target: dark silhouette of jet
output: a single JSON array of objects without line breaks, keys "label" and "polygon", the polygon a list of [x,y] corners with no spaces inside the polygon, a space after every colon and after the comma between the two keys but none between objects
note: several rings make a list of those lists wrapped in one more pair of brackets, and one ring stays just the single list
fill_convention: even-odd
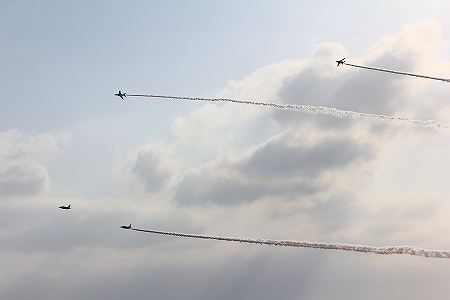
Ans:
[{"label": "dark silhouette of jet", "polygon": [[114,95],[119,96],[123,101],[125,96],[126,98],[126,93],[121,93],[120,89],[119,92],[116,94]]},{"label": "dark silhouette of jet", "polygon": [[124,225],[119,228],[126,229],[131,229],[132,227],[132,225],[130,224],[127,226]]},{"label": "dark silhouette of jet", "polygon": [[71,209],[70,205],[71,207],[71,204],[67,205],[69,206],[59,206],[59,208],[64,210],[67,209]]},{"label": "dark silhouette of jet", "polygon": [[345,58],[342,59],[335,62],[337,62],[337,67],[339,67],[339,65],[344,64],[345,64]]}]

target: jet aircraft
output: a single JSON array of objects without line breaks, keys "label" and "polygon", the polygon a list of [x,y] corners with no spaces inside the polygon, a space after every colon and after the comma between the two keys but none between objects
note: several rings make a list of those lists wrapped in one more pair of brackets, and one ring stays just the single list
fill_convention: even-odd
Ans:
[{"label": "jet aircraft", "polygon": [[132,227],[132,225],[130,224],[127,226],[124,225],[119,228],[126,229],[131,229]]},{"label": "jet aircraft", "polygon": [[70,205],[71,207],[71,204],[67,205],[69,206],[59,206],[59,208],[64,210],[67,209],[71,209]]},{"label": "jet aircraft", "polygon": [[116,94],[114,95],[119,96],[123,101],[125,96],[126,98],[126,93],[121,93],[120,89],[119,92]]},{"label": "jet aircraft", "polygon": [[[345,58],[342,59],[335,62],[337,62],[337,67],[339,67],[339,65],[344,64],[345,64]],[[119,92],[120,94],[120,91]]]}]

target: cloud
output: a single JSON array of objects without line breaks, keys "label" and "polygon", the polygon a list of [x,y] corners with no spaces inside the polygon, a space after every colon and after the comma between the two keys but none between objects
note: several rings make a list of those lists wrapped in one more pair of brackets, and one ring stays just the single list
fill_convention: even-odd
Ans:
[{"label": "cloud", "polygon": [[157,144],[148,144],[140,147],[130,153],[127,161],[117,167],[118,177],[122,180],[131,180],[133,183],[133,178],[137,179],[144,187],[146,192],[151,193],[156,193],[165,190],[170,185],[177,175],[179,164],[173,157],[173,146],[162,143]]},{"label": "cloud", "polygon": [[172,128],[172,132],[177,141],[178,142],[184,145],[195,145],[204,144],[212,140],[216,136],[218,129],[228,127],[233,120],[234,119],[231,111],[219,107],[215,105],[208,104],[193,112],[186,118],[179,117],[175,119]]},{"label": "cloud", "polygon": [[[306,216],[316,229],[315,233],[325,235],[336,230],[336,237],[341,232],[350,232],[349,226],[357,221],[366,222],[355,215],[367,212],[364,207],[364,188],[370,188],[384,161],[384,151],[395,144],[401,130],[394,125],[362,120],[347,120],[295,112],[265,109],[244,105],[227,103],[223,105],[208,104],[193,112],[186,118],[176,118],[171,129],[176,141],[172,143],[154,144],[136,149],[128,162],[128,170],[145,188],[146,193],[159,193],[168,203],[171,199],[175,207],[194,210],[203,207],[210,213],[216,209],[235,209],[247,205],[265,207],[269,216],[275,210],[271,205],[284,212],[294,206],[289,216]],[[230,81],[226,89],[218,93],[222,97],[258,101],[321,105],[369,113],[396,114],[404,111],[409,86],[408,79],[380,73],[341,67],[336,68],[335,60],[348,54],[342,45],[335,43],[323,43],[318,45],[308,59],[275,63],[262,68],[240,81]],[[382,50],[377,46],[356,62],[414,72],[419,64],[409,41],[413,36],[404,39],[405,45],[399,46],[402,42],[396,40]],[[178,162],[189,161],[190,157],[195,157],[187,167]],[[258,139],[250,139],[250,133],[258,132]],[[249,137],[242,137],[242,132],[249,133]],[[348,235],[358,236],[354,231]],[[299,203],[298,208],[291,203]],[[247,116],[253,119],[248,123]],[[281,214],[275,219],[283,218]]]},{"label": "cloud", "polygon": [[[394,138],[395,126],[362,120],[345,120],[315,115],[307,115],[297,112],[273,110],[268,117],[259,107],[239,106],[228,103],[221,106],[207,105],[193,112],[186,118],[177,118],[171,128],[176,142],[169,146],[172,157],[168,159],[167,151],[139,150],[131,171],[145,184],[147,193],[156,191],[158,186],[167,186],[170,181],[175,203],[185,205],[202,204],[237,205],[267,198],[296,199],[301,195],[313,195],[334,189],[337,182],[330,174],[339,177],[351,166],[357,166],[354,172],[367,174],[375,171],[364,172],[365,164],[376,160],[379,151]],[[298,61],[287,61],[271,64],[262,68],[240,81],[230,81],[226,89],[218,93],[222,97],[259,101],[280,101],[284,103],[322,105],[372,114],[396,115],[405,105],[407,78],[374,72],[357,71],[342,67],[336,68],[334,60],[347,54],[343,46],[337,43],[323,43],[316,46],[309,59]],[[385,43],[383,52],[379,45],[358,61],[367,64],[413,72],[417,65],[417,52],[413,48],[415,36],[411,34],[401,34],[398,38]],[[246,132],[245,116],[250,116],[253,110],[254,124],[266,123],[259,128],[265,131],[261,136],[269,136],[264,141],[236,151],[237,140],[232,140],[242,131]],[[195,157],[195,153],[204,153],[204,148],[215,148],[215,155],[204,155],[209,159],[185,170],[179,165],[169,163],[177,153]],[[187,145],[191,146],[190,151],[178,151]],[[418,28],[430,25],[418,24]],[[190,160],[186,156],[180,160]],[[177,182],[177,173],[181,177]]]},{"label": "cloud", "polygon": [[[388,75],[368,72],[350,72],[338,74],[334,72],[324,72],[322,66],[312,64],[297,74],[285,79],[283,86],[277,91],[277,95],[282,99],[283,103],[298,104],[305,104],[330,107],[362,113],[383,115],[394,116],[402,104],[405,85],[405,79],[399,77],[394,79]],[[336,128],[348,128],[362,122],[351,121],[319,116],[304,116],[290,112],[274,111],[272,116],[276,122],[286,126],[291,126],[295,124],[312,123],[325,129]],[[386,54],[372,63],[374,65],[383,64],[389,61],[388,65],[395,65],[402,69],[413,69],[412,65],[413,61],[409,58],[396,58],[389,54]],[[318,48],[331,47],[337,47],[333,44],[321,44]],[[323,58],[327,61],[333,61],[333,56]]]},{"label": "cloud", "polygon": [[287,134],[275,137],[262,144],[251,148],[238,155],[231,154],[217,157],[216,160],[206,163],[200,167],[187,170],[175,191],[174,201],[183,205],[211,203],[222,205],[233,205],[250,202],[268,197],[275,197],[295,199],[303,195],[317,194],[329,188],[332,181],[323,174],[346,169],[349,165],[363,161],[371,161],[375,156],[375,149],[368,143],[360,144],[356,141],[346,138],[338,138],[328,137],[314,141],[305,141],[296,136],[296,142],[292,142],[293,135]]},{"label": "cloud", "polygon": [[313,222],[319,225],[319,234],[327,235],[331,235],[337,231],[345,230],[352,226],[356,221],[360,221],[360,215],[364,210],[358,202],[357,195],[353,192],[347,190],[345,191],[338,191],[324,199],[316,199],[312,201],[313,205],[304,209],[303,212]]},{"label": "cloud", "polygon": [[0,193],[5,196],[13,196],[22,197],[38,195],[48,190],[50,184],[50,180],[45,167],[41,161],[52,157],[60,151],[55,137],[51,134],[43,134],[34,136],[26,135],[16,130],[9,131],[0,133]]},{"label": "cloud", "polygon": [[7,163],[3,162],[0,168],[0,193],[5,196],[32,196],[37,195],[47,190],[49,186],[49,180],[46,168],[39,164],[27,163]]},{"label": "cloud", "polygon": [[[449,117],[444,113],[438,118],[440,112],[447,112],[449,105],[437,91],[448,88],[446,83],[397,75],[388,74],[376,71],[360,70],[345,66],[337,68],[334,62],[337,58],[346,56],[348,62],[361,65],[377,67],[438,77],[446,77],[444,70],[449,63],[439,58],[438,53],[447,43],[441,39],[442,25],[437,22],[430,20],[425,22],[412,25],[406,25],[401,33],[395,36],[384,37],[376,44],[362,58],[353,58],[345,53],[341,45],[334,43],[324,43],[317,45],[310,58],[304,63],[304,67],[294,74],[285,78],[282,86],[278,89],[277,94],[283,103],[319,105],[364,113],[406,117],[413,119],[435,119],[439,122],[445,124]],[[272,115],[274,120],[282,126],[290,126],[297,124],[311,123],[326,129],[357,126],[364,122],[341,120],[319,116],[300,116],[292,112],[274,111]],[[431,93],[436,96],[430,97]]]},{"label": "cloud", "polygon": [[371,160],[374,156],[374,149],[368,144],[359,145],[357,141],[347,138],[326,137],[315,142],[309,141],[297,141],[297,143],[293,143],[288,139],[293,137],[288,135],[287,137],[271,139],[262,146],[258,147],[252,154],[250,158],[240,167],[248,176],[265,178],[288,177],[295,175],[299,175],[307,177],[318,177],[322,172],[342,168],[353,162],[356,162],[361,159],[366,160]]}]

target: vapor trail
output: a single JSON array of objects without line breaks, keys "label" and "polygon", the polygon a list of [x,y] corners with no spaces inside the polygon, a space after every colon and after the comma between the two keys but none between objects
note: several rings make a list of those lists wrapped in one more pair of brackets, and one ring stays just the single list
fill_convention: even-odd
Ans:
[{"label": "vapor trail", "polygon": [[422,75],[405,72],[401,72],[387,69],[385,69],[370,67],[357,65],[346,63],[345,62],[342,64],[354,67],[359,68],[384,72],[395,74],[411,76],[416,77],[429,79],[442,81],[446,82],[450,82],[450,79],[433,77],[429,76]]},{"label": "vapor trail", "polygon": [[341,118],[354,119],[377,120],[391,122],[401,122],[416,127],[422,127],[426,128],[429,127],[437,129],[448,129],[450,127],[433,120],[429,120],[425,121],[421,120],[415,120],[403,117],[388,116],[382,115],[362,113],[320,106],[289,104],[281,104],[266,102],[260,102],[241,100],[222,98],[204,98],[180,96],[155,95],[126,94],[126,97],[140,97],[155,98],[172,99],[196,101],[219,102],[219,101],[262,106],[267,106],[285,110],[291,110],[314,114],[323,114]]},{"label": "vapor trail", "polygon": [[358,252],[389,255],[394,254],[403,254],[433,258],[450,258],[450,251],[442,250],[429,250],[408,246],[402,246],[380,247],[334,243],[300,241],[277,240],[257,239],[251,239],[232,237],[215,236],[169,232],[153,230],[148,230],[133,228],[131,228],[132,230],[156,234],[190,238],[204,239],[224,241],[245,243],[265,245],[270,245],[291,247],[320,249],[339,250]]}]

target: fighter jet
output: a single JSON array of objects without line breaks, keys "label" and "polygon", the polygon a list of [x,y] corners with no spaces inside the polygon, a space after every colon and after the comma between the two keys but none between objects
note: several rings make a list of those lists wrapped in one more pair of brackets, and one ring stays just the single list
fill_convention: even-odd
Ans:
[{"label": "fighter jet", "polygon": [[124,225],[119,228],[126,229],[131,229],[132,227],[132,225],[130,224],[127,226]]},{"label": "fighter jet", "polygon": [[125,96],[126,98],[126,93],[121,93],[120,89],[119,92],[116,94],[114,95],[119,96],[123,101]]},{"label": "fighter jet", "polygon": [[71,207],[71,204],[67,205],[69,206],[59,206],[59,208],[64,210],[69,209],[71,209],[70,205]]},{"label": "fighter jet", "polygon": [[[337,62],[337,67],[339,67],[339,65],[344,64],[345,64],[345,58],[342,59],[335,62]],[[120,94],[120,91],[119,92]]]}]

